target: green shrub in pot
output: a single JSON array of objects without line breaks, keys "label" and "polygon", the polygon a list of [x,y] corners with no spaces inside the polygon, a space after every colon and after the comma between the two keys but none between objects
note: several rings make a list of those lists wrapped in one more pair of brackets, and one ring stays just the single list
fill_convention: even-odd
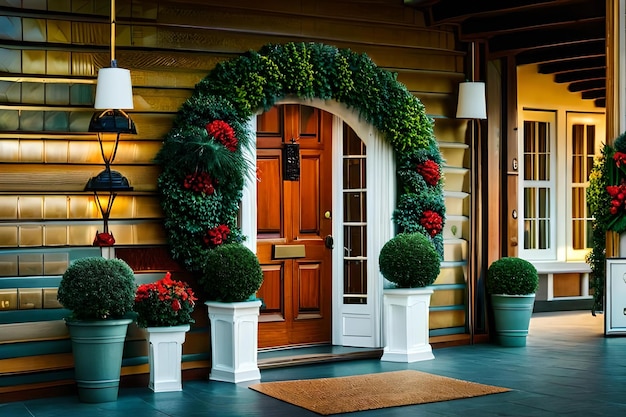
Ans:
[{"label": "green shrub in pot", "polygon": [[491,305],[493,313],[495,329],[498,341],[501,345],[509,347],[525,347],[526,339],[529,332],[530,322],[534,306],[535,294],[538,287],[538,274],[536,268],[529,262],[523,259],[514,257],[504,257],[493,262],[488,269],[486,284],[487,291],[490,295]]},{"label": "green shrub in pot", "polygon": [[503,257],[493,262],[488,269],[488,274],[486,284],[486,288],[489,294],[524,295],[535,293],[538,287],[538,274],[536,269],[529,261],[515,257]]},{"label": "green shrub in pot", "polygon": [[399,288],[414,288],[425,287],[433,284],[440,272],[440,257],[430,239],[422,233],[401,233],[387,241],[380,251],[379,258],[379,267],[382,274],[387,280],[393,283]]},{"label": "green shrub in pot", "polygon": [[133,310],[136,287],[133,270],[121,259],[108,259],[100,257],[88,257],[75,260],[65,272],[61,280],[58,290],[58,300],[63,306],[71,311],[70,320],[96,320],[122,317]]},{"label": "green shrub in pot", "polygon": [[208,251],[203,267],[202,273],[198,278],[198,282],[202,287],[209,300],[225,302],[237,302],[249,300],[260,287],[263,281],[263,275],[258,258],[250,249],[240,243],[229,243],[220,245]]},{"label": "green shrub in pot", "polygon": [[71,311],[71,315],[65,319],[72,344],[72,352],[74,360],[74,374],[77,384],[80,401],[90,403],[108,402],[117,400],[124,345],[128,326],[133,320],[131,315],[135,297],[136,285],[133,271],[123,260],[98,257],[89,257],[76,260],[66,270],[59,285],[57,298],[62,305]]}]

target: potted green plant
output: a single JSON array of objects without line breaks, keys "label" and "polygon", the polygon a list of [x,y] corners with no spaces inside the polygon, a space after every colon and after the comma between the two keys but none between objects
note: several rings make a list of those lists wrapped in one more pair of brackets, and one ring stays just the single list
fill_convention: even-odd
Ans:
[{"label": "potted green plant", "polygon": [[525,346],[531,317],[534,305],[535,295],[538,285],[538,274],[536,268],[529,262],[523,259],[515,257],[504,257],[495,261],[489,266],[486,283],[486,289],[491,298],[491,303],[494,314],[495,328],[499,343],[504,346],[515,347]]},{"label": "potted green plant", "polygon": [[440,272],[441,259],[430,238],[421,233],[400,233],[388,241],[381,249],[379,256],[379,269],[384,278],[391,283],[391,288],[387,287],[383,290],[385,346],[381,360],[396,362],[414,362],[434,358],[429,340],[429,305],[433,289],[428,286],[434,283]]},{"label": "potted green plant", "polygon": [[95,403],[116,401],[118,394],[124,343],[128,326],[134,320],[127,315],[132,311],[136,290],[133,270],[121,259],[107,259],[99,257],[88,257],[75,260],[63,274],[58,290],[58,301],[71,312],[66,321],[72,342],[72,348],[79,399],[84,402]]},{"label": "potted green plant", "polygon": [[224,243],[208,251],[203,267],[202,275],[198,277],[198,281],[210,301],[206,301],[211,328],[212,366],[209,379],[227,382],[236,383],[261,379],[257,361],[258,335],[258,320],[261,303],[255,296],[263,281],[263,273],[257,256],[247,247],[240,243]]},{"label": "potted green plant", "polygon": [[192,289],[186,282],[173,280],[169,271],[163,278],[155,282],[142,284],[137,289],[134,305],[134,309],[137,314],[137,326],[146,329],[149,346],[149,365],[150,369],[149,388],[156,392],[182,391],[182,384],[181,364],[182,360],[182,345],[185,340],[185,335],[194,321],[191,315],[194,311],[196,298]]}]

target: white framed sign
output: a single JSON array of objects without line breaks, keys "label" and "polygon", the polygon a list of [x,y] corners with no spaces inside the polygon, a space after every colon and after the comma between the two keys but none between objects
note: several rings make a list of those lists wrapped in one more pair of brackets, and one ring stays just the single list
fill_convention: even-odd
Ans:
[{"label": "white framed sign", "polygon": [[605,317],[605,335],[626,335],[626,258],[607,258],[606,263],[605,305],[604,307]]}]

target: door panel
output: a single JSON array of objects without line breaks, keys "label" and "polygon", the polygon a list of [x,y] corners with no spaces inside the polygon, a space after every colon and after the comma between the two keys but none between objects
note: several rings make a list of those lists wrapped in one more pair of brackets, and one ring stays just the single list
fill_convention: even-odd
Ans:
[{"label": "door panel", "polygon": [[[257,117],[257,164],[259,181],[257,185],[257,253],[264,272],[264,283],[256,295],[264,301],[259,320],[259,348],[331,342],[331,295],[332,282],[331,251],[324,245],[324,238],[332,231],[332,220],[324,218],[324,213],[331,209],[331,137],[332,115],[310,107],[295,105],[280,105]],[[298,181],[283,181],[282,154],[283,143],[298,143],[300,147],[300,175]],[[275,245],[281,245],[282,249],[297,244],[298,250],[288,252],[283,259],[276,256]]]}]

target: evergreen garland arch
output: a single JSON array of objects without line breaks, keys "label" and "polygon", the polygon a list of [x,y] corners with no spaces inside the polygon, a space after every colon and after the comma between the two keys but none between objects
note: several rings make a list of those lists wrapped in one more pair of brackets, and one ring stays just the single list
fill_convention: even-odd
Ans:
[{"label": "evergreen garland arch", "polygon": [[254,161],[246,161],[241,150],[254,144],[255,132],[248,130],[248,121],[261,109],[268,110],[278,101],[284,98],[335,100],[357,111],[361,118],[379,130],[394,149],[397,161],[398,200],[392,217],[400,232],[420,232],[430,237],[439,254],[443,254],[442,231],[445,219],[443,192],[442,159],[433,131],[433,120],[426,115],[423,104],[398,81],[395,74],[377,67],[367,55],[318,43],[267,44],[258,51],[250,51],[239,57],[218,64],[196,87],[192,95],[181,107],[156,159],[162,168],[157,184],[165,217],[164,224],[173,258],[182,262],[189,271],[201,271],[207,251],[223,243],[241,242],[245,239],[237,225],[237,217],[246,175],[255,175]]}]

